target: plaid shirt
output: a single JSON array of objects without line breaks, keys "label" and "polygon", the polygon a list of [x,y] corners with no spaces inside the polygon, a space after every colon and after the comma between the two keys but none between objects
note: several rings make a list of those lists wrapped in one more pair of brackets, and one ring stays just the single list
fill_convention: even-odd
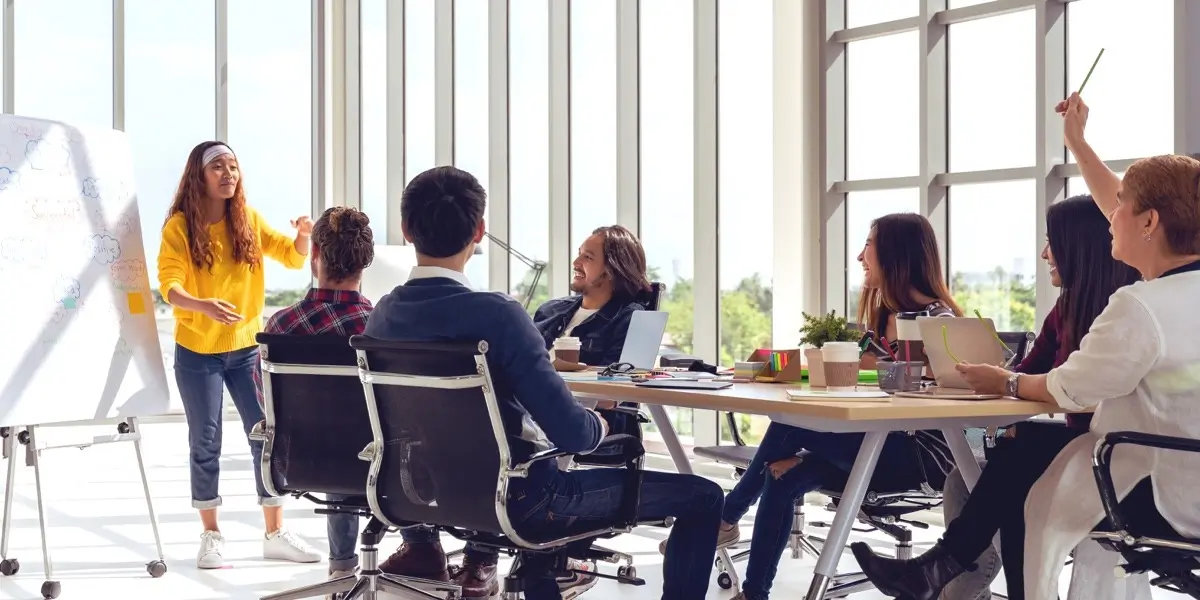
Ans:
[{"label": "plaid shirt", "polygon": [[[343,335],[347,337],[363,333],[373,305],[358,292],[314,288],[309,290],[305,298],[293,306],[278,311],[267,322],[264,332],[270,334],[313,335],[330,334]],[[263,395],[260,369],[255,369],[254,373],[259,403],[263,406]]]}]

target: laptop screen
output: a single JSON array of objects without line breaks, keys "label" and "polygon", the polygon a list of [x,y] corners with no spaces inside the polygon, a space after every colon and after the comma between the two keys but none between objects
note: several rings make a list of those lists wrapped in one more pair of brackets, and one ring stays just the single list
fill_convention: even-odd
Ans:
[{"label": "laptop screen", "polygon": [[660,349],[668,318],[668,313],[663,311],[635,311],[632,316],[619,362],[631,364],[636,368],[643,369],[653,368]]}]

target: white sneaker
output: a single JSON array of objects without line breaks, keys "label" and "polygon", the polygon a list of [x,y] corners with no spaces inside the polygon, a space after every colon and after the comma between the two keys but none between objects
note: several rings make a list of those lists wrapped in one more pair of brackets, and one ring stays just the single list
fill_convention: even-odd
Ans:
[{"label": "white sneaker", "polygon": [[203,532],[201,536],[201,544],[197,556],[197,567],[201,569],[220,569],[223,565],[223,555],[224,539],[221,533],[209,530]]},{"label": "white sneaker", "polygon": [[[336,580],[345,577],[357,575],[357,569],[353,570],[336,570],[330,571],[328,580]],[[336,594],[331,594],[326,596],[326,600],[340,600],[340,598],[343,593],[338,593]]]},{"label": "white sneaker", "polygon": [[[718,533],[717,549],[727,548],[737,544],[740,540],[740,530],[739,526],[735,524],[731,529],[724,529],[723,523]],[[665,555],[668,540],[662,540],[659,545],[659,553]]]},{"label": "white sneaker", "polygon": [[[573,600],[596,585],[598,579],[595,575],[572,572],[566,576],[557,579],[562,600]],[[570,559],[567,566],[574,571],[583,571],[592,574],[595,570],[594,563]]]},{"label": "white sneaker", "polygon": [[313,563],[321,560],[322,554],[304,541],[285,529],[281,529],[273,533],[266,535],[263,541],[263,559],[288,561],[299,563]]}]

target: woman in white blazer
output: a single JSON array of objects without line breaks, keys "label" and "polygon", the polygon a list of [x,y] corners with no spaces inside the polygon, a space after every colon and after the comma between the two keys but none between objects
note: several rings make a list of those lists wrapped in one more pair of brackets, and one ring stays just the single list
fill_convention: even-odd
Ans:
[{"label": "woman in white blazer", "polygon": [[[994,366],[961,364],[957,370],[980,393],[998,393],[1054,404],[1068,411],[1095,410],[1090,432],[1069,443],[1034,486],[1026,501],[1025,600],[1054,600],[1058,594],[1058,579],[1067,555],[1105,517],[1091,468],[1093,447],[1105,433],[1125,430],[1200,439],[1200,314],[1195,305],[1200,295],[1200,160],[1170,155],[1143,159],[1130,166],[1120,184],[1116,205],[1110,216],[1113,257],[1138,270],[1145,280],[1118,290],[1083,339],[1079,349],[1064,364],[1045,375],[1019,375]],[[1195,455],[1123,445],[1115,450],[1112,462],[1113,483],[1132,521],[1165,522],[1184,536],[1200,537],[1200,479],[1195,476],[1200,464]]]}]

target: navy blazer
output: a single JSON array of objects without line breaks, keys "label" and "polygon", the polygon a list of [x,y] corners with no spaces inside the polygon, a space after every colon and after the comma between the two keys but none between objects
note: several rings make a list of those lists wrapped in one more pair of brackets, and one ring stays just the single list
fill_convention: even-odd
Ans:
[{"label": "navy blazer", "polygon": [[[642,305],[632,301],[614,297],[599,310],[574,328],[572,336],[581,340],[580,362],[592,366],[604,367],[619,361],[633,312],[645,309]],[[545,342],[547,350],[551,348],[555,340],[560,337],[582,303],[582,295],[548,300],[536,310],[534,321]]]}]

